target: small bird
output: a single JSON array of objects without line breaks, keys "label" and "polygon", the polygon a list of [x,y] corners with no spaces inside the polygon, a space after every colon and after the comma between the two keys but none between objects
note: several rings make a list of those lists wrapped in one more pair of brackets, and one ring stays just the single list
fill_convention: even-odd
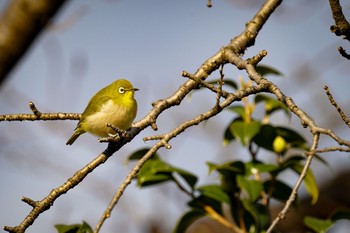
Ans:
[{"label": "small bird", "polygon": [[117,134],[114,130],[106,125],[108,123],[122,130],[126,130],[131,127],[131,125],[136,116],[137,110],[137,103],[134,97],[134,92],[140,90],[133,87],[129,81],[124,79],[119,79],[99,91],[92,97],[82,115],[73,134],[66,143],[66,145],[72,145],[77,138],[82,134],[88,132],[97,136],[102,137],[111,136]]}]

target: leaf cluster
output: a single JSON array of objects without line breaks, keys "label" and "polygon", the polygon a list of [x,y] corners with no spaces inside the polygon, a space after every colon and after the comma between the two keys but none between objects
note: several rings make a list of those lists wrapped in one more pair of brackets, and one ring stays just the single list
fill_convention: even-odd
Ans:
[{"label": "leaf cluster", "polygon": [[[220,164],[212,162],[207,162],[209,172],[217,174],[221,182],[197,186],[198,177],[194,174],[169,164],[162,160],[158,154],[154,154],[152,158],[142,167],[136,178],[139,186],[144,187],[158,185],[164,182],[172,182],[182,191],[189,195],[188,205],[189,209],[179,220],[174,230],[177,233],[182,233],[199,218],[206,216],[212,217],[235,232],[264,232],[272,221],[269,211],[271,200],[286,203],[293,189],[286,181],[279,177],[287,171],[293,171],[298,177],[301,173],[307,156],[303,154],[309,147],[304,137],[291,128],[279,126],[270,123],[270,116],[278,112],[282,112],[290,119],[291,114],[287,107],[282,103],[268,95],[258,94],[251,103],[248,99],[243,99],[242,104],[232,106],[228,108],[233,116],[223,134],[223,140],[225,145],[236,141],[241,144],[243,148],[247,148],[249,161],[233,160]],[[309,170],[304,181],[305,187],[312,199],[312,204],[316,203],[319,196],[319,192],[313,171]],[[261,150],[275,155],[275,162],[265,162],[258,156]],[[144,148],[130,155],[129,160],[140,159],[149,149]],[[260,118],[254,118],[254,111],[259,105],[263,106],[264,116]],[[282,74],[270,67],[262,70],[266,76],[270,72],[275,75]],[[238,88],[237,84],[231,81],[227,84],[231,88]],[[227,208],[232,219],[228,220],[225,214]],[[249,83],[241,83],[242,88],[249,86]],[[298,208],[298,201],[294,201],[293,207]],[[326,162],[316,155],[319,160],[326,164]],[[210,82],[215,85],[216,80]]]},{"label": "leaf cluster", "polygon": [[[198,177],[194,173],[172,165],[161,159],[160,155],[156,153],[141,167],[136,177],[137,183],[140,188],[160,185],[165,182],[171,182],[182,192],[188,195],[188,210],[178,221],[174,229],[174,233],[184,233],[197,219],[208,216],[216,220],[234,232],[265,232],[271,223],[270,204],[272,200],[284,203],[288,201],[294,188],[280,176],[287,171],[292,171],[298,176],[302,173],[307,154],[303,153],[310,149],[305,138],[293,129],[283,126],[278,126],[271,123],[271,115],[282,111],[290,120],[291,112],[284,104],[269,95],[258,94],[251,100],[246,97],[242,99],[241,103],[228,107],[228,111],[232,114],[232,118],[223,133],[224,146],[237,141],[242,147],[247,149],[244,161],[235,159],[233,154],[232,159],[224,163],[206,162],[210,174],[217,174],[219,182],[198,186]],[[350,212],[346,210],[340,210],[330,215],[329,219],[320,219],[310,216],[304,219],[305,225],[311,230],[318,232],[324,232],[341,219],[350,219]],[[320,196],[314,173],[309,169],[304,180],[304,185],[311,198],[311,203],[315,204]],[[81,224],[67,225],[55,225],[59,233],[71,233],[75,232],[84,233],[92,232],[91,228],[86,222]],[[250,82],[241,81],[240,85],[233,81],[225,81],[223,88],[228,87],[232,89],[242,89],[252,86]],[[257,71],[264,75],[273,75],[282,76],[281,72],[269,66],[258,66]],[[149,152],[149,148],[142,148],[130,155],[128,159],[131,161],[140,160],[145,154]],[[261,151],[275,155],[275,162],[265,162]],[[256,109],[262,106],[264,115],[256,118]],[[215,80],[207,83],[211,85],[220,84],[220,80]],[[328,164],[317,154],[313,156],[323,163]],[[298,208],[298,198],[293,203],[293,208]]]}]

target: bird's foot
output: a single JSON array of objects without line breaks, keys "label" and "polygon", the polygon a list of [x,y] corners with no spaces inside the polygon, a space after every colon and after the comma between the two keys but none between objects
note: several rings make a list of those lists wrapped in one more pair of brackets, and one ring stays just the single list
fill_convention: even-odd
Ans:
[{"label": "bird's foot", "polygon": [[119,142],[121,138],[124,138],[128,136],[128,131],[126,130],[120,129],[113,125],[107,123],[106,126],[114,130],[115,132],[115,134],[113,134],[109,133],[107,137],[103,137],[98,139],[100,143],[101,142]]}]

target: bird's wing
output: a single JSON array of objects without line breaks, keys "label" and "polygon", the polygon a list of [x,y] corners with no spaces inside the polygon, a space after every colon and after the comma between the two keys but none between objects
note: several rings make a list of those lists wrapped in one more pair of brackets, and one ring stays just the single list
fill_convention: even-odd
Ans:
[{"label": "bird's wing", "polygon": [[107,103],[111,98],[107,96],[96,96],[96,95],[92,97],[87,106],[82,114],[82,117],[80,121],[83,121],[86,116],[89,116],[97,112],[99,112],[104,103]]}]

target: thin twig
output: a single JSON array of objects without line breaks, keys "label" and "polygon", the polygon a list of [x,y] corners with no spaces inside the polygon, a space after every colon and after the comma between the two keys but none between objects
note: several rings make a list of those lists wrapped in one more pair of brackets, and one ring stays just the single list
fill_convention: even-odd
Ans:
[{"label": "thin twig", "polygon": [[255,94],[259,92],[264,91],[264,88],[260,86],[253,86],[235,93],[230,93],[228,97],[221,103],[219,108],[215,106],[208,111],[199,115],[191,120],[186,121],[168,133],[161,135],[156,136],[157,139],[160,139],[156,144],[152,146],[148,152],[141,158],[130,172],[122,183],[119,187],[113,198],[96,226],[94,232],[97,233],[100,229],[107,218],[109,218],[113,209],[118,202],[127,187],[131,182],[133,178],[137,175],[139,171],[146,161],[150,158],[162,147],[166,147],[171,139],[174,138],[183,132],[188,128],[192,126],[197,125],[202,122],[216,115],[233,102],[238,101],[245,97],[249,95]]},{"label": "thin twig", "polygon": [[[27,198],[25,202],[33,206],[33,209],[20,225],[15,227],[5,227],[4,229],[10,232],[23,232],[32,224],[39,214],[49,208],[58,197],[77,185],[80,182],[93,170],[98,166],[104,163],[108,158],[125,144],[131,140],[142,130],[151,125],[156,129],[156,119],[162,112],[169,108],[180,104],[187,94],[197,87],[199,83],[205,86],[204,81],[211,73],[219,68],[222,64],[232,63],[239,69],[245,69],[249,77],[258,85],[241,90],[234,94],[225,92],[221,89],[221,96],[226,99],[219,104],[220,108],[214,107],[208,111],[190,120],[185,122],[168,133],[163,135],[160,139],[135,166],[118,189],[116,194],[96,227],[94,231],[98,232],[104,221],[110,216],[111,212],[127,187],[143,165],[158,149],[169,146],[168,142],[173,138],[177,136],[188,128],[195,125],[216,115],[223,109],[228,106],[234,101],[237,101],[249,95],[262,92],[269,92],[275,94],[278,99],[287,105],[294,114],[299,117],[303,126],[309,127],[310,131],[314,137],[313,144],[302,172],[296,184],[293,189],[292,193],[280,215],[274,220],[269,229],[270,233],[274,227],[286,214],[295,198],[297,192],[308,170],[317,147],[318,140],[320,134],[328,135],[341,145],[345,145],[350,146],[350,142],[343,139],[330,130],[324,129],[316,125],[314,121],[302,110],[274,84],[262,77],[256,72],[254,59],[250,61],[245,61],[238,55],[243,54],[248,47],[254,45],[255,39],[262,27],[274,10],[281,2],[281,0],[269,0],[264,4],[250,22],[248,22],[245,30],[238,36],[232,39],[229,45],[223,48],[202,64],[192,77],[192,78],[179,87],[174,94],[167,98],[153,103],[153,108],[143,119],[133,125],[135,131],[126,139],[122,139],[117,143],[109,143],[108,148],[93,161],[80,170],[59,187],[55,189],[46,197],[42,200],[37,202]],[[52,120],[53,118],[47,116],[43,113],[33,111],[35,114],[23,114],[22,118],[18,117],[19,114],[0,116],[0,120]],[[211,87],[216,93],[220,92],[220,88],[216,89]],[[62,119],[58,113],[57,119],[64,120],[69,118]],[[259,61],[260,57],[256,56],[256,61]]]},{"label": "thin twig", "polygon": [[338,49],[339,53],[344,57],[349,60],[350,60],[350,54],[346,52],[345,48],[344,50],[342,46],[339,46]]},{"label": "thin twig", "polygon": [[129,172],[127,176],[120,186],[117,191],[107,208],[104,212],[99,221],[95,227],[94,232],[99,232],[102,226],[106,219],[110,217],[112,211],[125,190],[126,188],[136,176],[139,171],[145,162],[154,155],[159,148],[163,146],[162,141],[159,141],[156,145],[151,148],[137,163],[134,167],[131,172]]},{"label": "thin twig", "polygon": [[33,113],[34,114],[16,114],[0,115],[0,122],[3,121],[36,121],[41,120],[45,121],[52,120],[79,120],[81,116],[81,114],[73,113],[41,113],[36,107],[33,102],[29,102],[29,106]]},{"label": "thin twig", "polygon": [[208,0],[207,5],[208,8],[211,8],[212,7],[212,3],[211,0]]},{"label": "thin twig", "polygon": [[29,198],[24,197],[22,200],[23,201],[33,207],[33,208],[30,212],[25,218],[22,223],[17,226],[13,227],[5,226],[4,229],[6,231],[16,233],[23,233],[29,226],[33,224],[36,218],[43,212],[48,209],[52,206],[54,201],[60,196],[66,193],[73,188],[79,184],[84,178],[98,166],[106,161],[110,157],[107,155],[102,153],[90,163],[81,169],[76,172],[72,177],[68,178],[66,182],[60,186],[52,190],[49,195],[48,195],[43,199],[39,201],[34,201]]},{"label": "thin twig", "polygon": [[221,91],[219,91],[219,88],[218,88],[213,85],[208,83],[201,80],[198,80],[194,75],[187,72],[188,71],[183,71],[182,74],[182,76],[190,79],[196,82],[200,85],[210,90],[215,93],[221,92],[221,96],[224,98],[226,98],[228,96],[229,92],[227,92],[221,89]]},{"label": "thin twig", "polygon": [[299,188],[305,178],[307,173],[309,169],[314,155],[318,145],[319,138],[319,134],[315,134],[313,138],[313,143],[310,150],[308,154],[308,156],[302,171],[295,185],[294,186],[292,191],[283,209],[273,221],[266,232],[267,233],[271,233],[280,220],[284,219],[291,206],[295,200],[296,199]]},{"label": "thin twig", "polygon": [[185,188],[174,176],[173,179],[173,180],[177,187],[185,193],[190,197],[193,199],[195,198],[194,191],[193,193],[193,189],[190,191]]},{"label": "thin twig", "polygon": [[328,147],[321,149],[316,150],[316,153],[321,153],[332,152],[336,151],[341,152],[350,152],[350,148],[348,147],[334,146],[336,147]]},{"label": "thin twig", "polygon": [[220,98],[222,95],[222,88],[224,83],[223,78],[224,80],[224,76],[223,69],[224,65],[222,64],[220,67],[219,71],[220,73],[220,78],[218,82],[219,85],[216,98],[216,106],[219,107],[220,105]]},{"label": "thin twig", "polygon": [[346,124],[349,128],[350,126],[350,121],[349,119],[345,114],[337,103],[334,99],[327,85],[326,87],[325,85],[324,89],[326,93],[331,104],[335,107],[342,119]]}]

